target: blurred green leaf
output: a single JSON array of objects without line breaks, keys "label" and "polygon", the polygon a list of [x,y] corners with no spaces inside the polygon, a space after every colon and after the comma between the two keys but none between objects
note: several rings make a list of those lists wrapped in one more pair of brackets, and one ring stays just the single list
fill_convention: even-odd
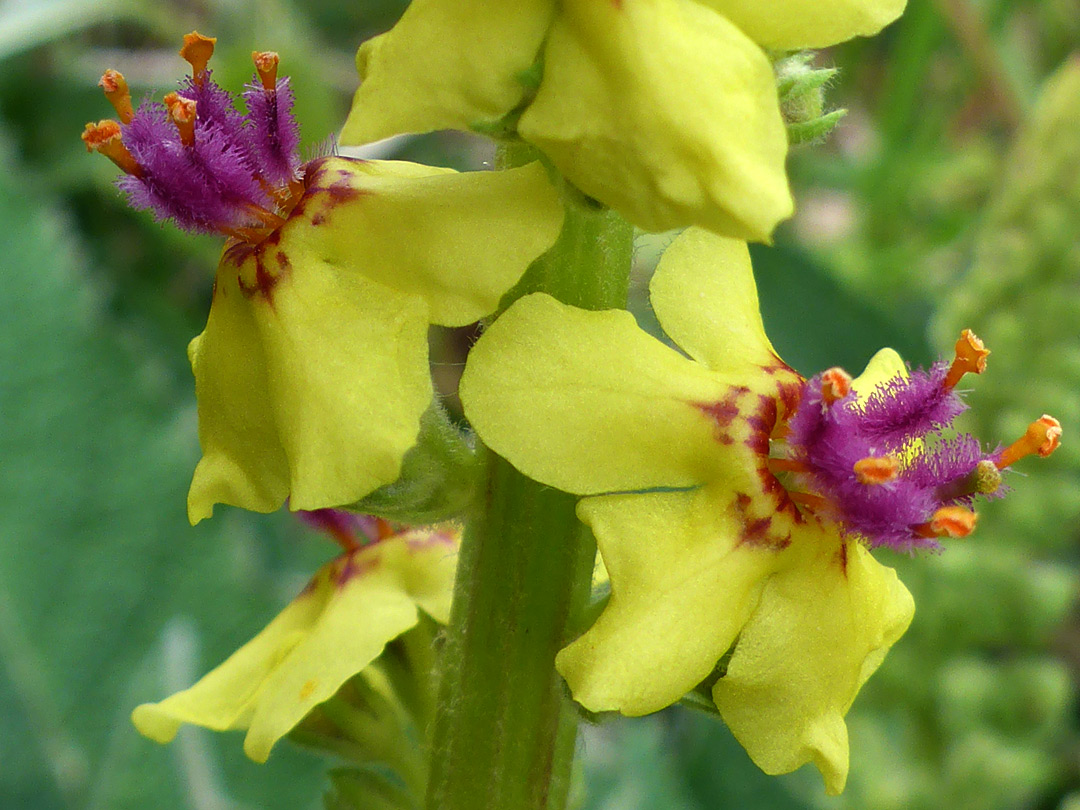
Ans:
[{"label": "blurred green leaf", "polygon": [[[318,793],[318,760],[287,751],[263,768],[241,760],[237,736],[199,743],[215,753],[202,759],[140,739],[126,719],[131,707],[194,679],[258,629],[304,580],[291,523],[224,510],[219,518],[193,531],[184,516],[185,491],[196,454],[194,413],[189,393],[179,410],[172,400],[178,382],[131,325],[108,318],[65,218],[35,187],[34,177],[16,165],[0,139],[0,279],[6,316],[0,322],[0,499],[0,747],[0,806],[42,810],[60,808],[210,807],[230,791],[262,808],[298,808],[312,802]],[[178,625],[190,628],[190,657],[165,656]]]}]

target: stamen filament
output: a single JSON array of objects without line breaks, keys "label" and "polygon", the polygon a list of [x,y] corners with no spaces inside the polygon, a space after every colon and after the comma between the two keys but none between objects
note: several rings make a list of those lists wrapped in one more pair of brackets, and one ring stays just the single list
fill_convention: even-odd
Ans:
[{"label": "stamen filament", "polygon": [[1020,459],[1036,453],[1042,457],[1047,457],[1059,446],[1062,430],[1060,422],[1053,417],[1045,414],[1040,419],[1030,424],[1022,437],[1006,448],[1002,452],[995,462],[998,469],[1004,469],[1010,466]]},{"label": "stamen filament", "polygon": [[276,229],[285,223],[285,219],[259,206],[252,204],[245,204],[241,207],[247,212],[251,214],[272,229]]},{"label": "stamen filament", "polygon": [[274,92],[276,88],[277,70],[279,62],[279,56],[276,52],[268,51],[252,52],[252,58],[264,90],[268,92]]},{"label": "stamen filament", "polygon": [[788,472],[805,473],[810,472],[810,467],[803,462],[797,460],[781,458],[768,458],[767,465],[770,471],[774,473],[783,472]]},{"label": "stamen filament", "polygon": [[120,120],[124,124],[130,123],[134,116],[134,111],[129,88],[124,77],[118,70],[107,69],[98,83],[102,87],[107,100],[112,104]]},{"label": "stamen filament", "polygon": [[143,170],[122,142],[120,124],[114,120],[106,119],[95,124],[87,123],[81,137],[88,150],[101,153],[110,159],[124,172],[137,177],[142,176]]},{"label": "stamen filament", "polygon": [[964,329],[955,346],[955,357],[942,385],[947,389],[952,389],[966,373],[980,374],[986,369],[986,359],[990,352],[985,347],[984,343],[970,329]]},{"label": "stamen filament", "polygon": [[205,80],[208,62],[214,51],[216,38],[202,36],[197,31],[193,31],[182,38],[184,43],[179,53],[181,57],[192,66],[192,78],[196,85],[201,86]]},{"label": "stamen filament", "polygon": [[163,98],[170,118],[176,125],[180,135],[181,141],[184,145],[190,147],[194,145],[195,141],[196,104],[194,100],[185,98],[172,91]]},{"label": "stamen filament", "polygon": [[933,514],[930,521],[912,527],[913,532],[918,536],[928,538],[944,537],[957,538],[965,537],[971,534],[976,525],[978,517],[976,513],[966,508],[959,506],[944,506],[936,510]]}]

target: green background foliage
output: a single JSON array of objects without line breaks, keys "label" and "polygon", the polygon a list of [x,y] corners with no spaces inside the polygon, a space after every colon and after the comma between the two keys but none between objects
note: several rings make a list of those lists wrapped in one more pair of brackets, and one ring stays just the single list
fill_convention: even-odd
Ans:
[{"label": "green background foliage", "polygon": [[[581,788],[587,810],[753,808],[1073,808],[1080,804],[1076,686],[1080,663],[1080,628],[1075,611],[1080,523],[1080,430],[1080,0],[911,0],[907,15],[883,35],[821,54],[817,62],[842,68],[829,98],[850,113],[824,144],[800,148],[789,161],[800,211],[778,232],[775,246],[753,251],[767,326],[781,355],[806,375],[835,364],[855,371],[883,344],[920,363],[949,352],[959,328],[973,327],[993,350],[987,375],[973,381],[967,425],[989,443],[1009,441],[1045,410],[1063,420],[1067,441],[1058,455],[1010,476],[1011,498],[985,509],[977,534],[935,555],[891,559],[916,597],[916,620],[850,714],[854,764],[847,794],[829,800],[810,769],[777,780],[760,774],[719,722],[684,709],[587,728],[582,739]],[[219,242],[192,237],[127,210],[113,186],[113,165],[85,152],[77,136],[84,123],[112,113],[95,85],[105,66],[123,70],[137,99],[169,89],[186,67],[176,55],[180,37],[193,27],[219,38],[214,75],[233,90],[248,79],[250,50],[276,48],[293,80],[307,147],[313,155],[340,124],[355,84],[352,55],[359,41],[390,26],[404,3],[282,0],[153,3],[146,0],[28,0],[0,4],[0,630],[0,806],[32,810],[316,808],[325,783],[323,759],[285,744],[264,767],[243,759],[239,737],[188,730],[168,748],[140,739],[126,719],[133,705],[187,685],[260,628],[333,550],[285,515],[256,516],[229,509],[193,530],[183,514],[187,483],[198,453],[192,385],[183,349],[204,322]],[[386,154],[464,168],[490,159],[490,145],[457,134],[405,139]],[[649,318],[643,290],[661,238],[642,239],[634,301],[641,319]],[[437,356],[455,362],[453,340]]]}]

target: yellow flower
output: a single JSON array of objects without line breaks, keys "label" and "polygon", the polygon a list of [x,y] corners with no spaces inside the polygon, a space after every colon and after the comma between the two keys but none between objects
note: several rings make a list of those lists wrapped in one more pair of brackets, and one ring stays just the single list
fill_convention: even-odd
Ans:
[{"label": "yellow flower", "polygon": [[195,376],[203,457],[195,471],[187,505],[192,523],[209,516],[217,502],[263,512],[277,510],[287,498],[292,509],[313,509],[352,503],[398,477],[403,455],[416,441],[421,416],[432,400],[427,337],[429,324],[461,326],[490,313],[531,262],[557,239],[563,214],[556,193],[539,163],[507,172],[465,173],[401,162],[327,158],[307,166],[306,190],[283,224],[257,242],[231,240],[221,257],[207,328],[188,347]]},{"label": "yellow flower", "polygon": [[[861,686],[907,627],[913,615],[912,599],[892,570],[877,563],[862,543],[797,505],[769,465],[770,439],[778,441],[803,392],[805,381],[778,359],[763,330],[746,245],[691,228],[668,248],[651,283],[653,309],[668,334],[690,359],[641,331],[629,312],[585,312],[540,294],[523,298],[494,323],[471,352],[460,390],[467,415],[482,439],[531,478],[584,497],[577,513],[593,530],[611,581],[611,599],[594,626],[558,654],[557,665],[578,701],[589,710],[645,715],[677,701],[711,676],[724,654],[734,647],[725,674],[712,685],[712,697],[728,725],[758,765],[771,774],[790,771],[811,760],[823,771],[829,793],[842,790],[849,765],[845,714]],[[867,395],[903,365],[887,350],[877,356],[855,389]]]},{"label": "yellow flower", "polygon": [[139,705],[131,716],[140,733],[162,744],[172,740],[182,724],[188,723],[219,731],[238,729],[248,730],[243,747],[250,759],[264,763],[273,746],[317,706],[332,697],[344,683],[376,661],[386,644],[417,625],[421,612],[444,624],[448,621],[459,537],[456,530],[417,529],[401,533],[342,555],[321,568],[304,591],[261,632],[193,686],[158,703]]},{"label": "yellow flower", "polygon": [[454,128],[497,133],[510,128],[543,150],[572,183],[646,230],[660,231],[693,223],[745,239],[767,239],[776,223],[790,215],[793,207],[783,168],[787,144],[770,61],[764,50],[824,46],[878,30],[901,14],[905,0],[791,0],[769,3],[729,0],[531,0],[502,8],[475,0],[414,0],[393,30],[362,45],[357,58],[362,81],[342,134],[342,143],[365,143],[399,133]]}]

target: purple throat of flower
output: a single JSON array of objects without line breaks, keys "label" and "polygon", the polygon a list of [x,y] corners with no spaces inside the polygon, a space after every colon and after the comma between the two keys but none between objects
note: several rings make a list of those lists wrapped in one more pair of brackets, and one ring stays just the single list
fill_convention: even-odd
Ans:
[{"label": "purple throat of flower", "polygon": [[298,155],[299,128],[292,114],[293,97],[288,78],[277,78],[278,53],[253,52],[256,71],[251,83],[245,86],[242,96],[247,113],[239,111],[232,96],[213,81],[207,66],[217,40],[193,32],[185,36],[180,53],[193,70],[176,91],[166,95],[162,102],[147,100],[134,110],[126,79],[116,70],[107,70],[99,83],[120,120],[109,119],[87,124],[81,137],[89,150],[107,155],[124,173],[117,183],[135,209],[150,210],[159,221],[170,220],[187,231],[220,234],[255,245],[283,224],[304,193],[303,173]]},{"label": "purple throat of flower", "polygon": [[399,534],[404,530],[404,526],[377,517],[330,508],[297,512],[298,517],[307,525],[326,534],[348,554]]},{"label": "purple throat of flower", "polygon": [[966,373],[983,373],[989,352],[977,335],[966,329],[957,342],[955,360],[891,378],[860,401],[852,387],[852,377],[837,367],[802,382],[797,407],[772,430],[767,470],[778,478],[801,516],[806,514],[836,523],[844,535],[903,551],[939,547],[939,539],[965,537],[974,530],[978,517],[972,506],[978,497],[993,499],[1006,494],[1001,473],[1026,455],[1048,456],[1060,445],[1061,424],[1048,414],[1031,423],[1024,435],[1008,447],[986,451],[975,437],[955,431],[953,422],[967,407],[954,388]]}]

